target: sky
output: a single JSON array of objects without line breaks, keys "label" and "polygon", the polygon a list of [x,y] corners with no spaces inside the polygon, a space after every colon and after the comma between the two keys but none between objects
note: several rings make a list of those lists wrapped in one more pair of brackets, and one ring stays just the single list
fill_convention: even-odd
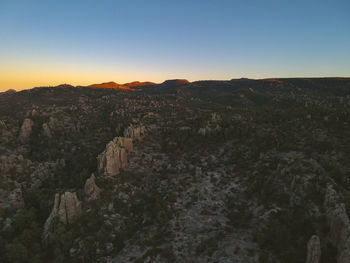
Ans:
[{"label": "sky", "polygon": [[138,80],[145,81],[161,82],[167,79],[184,78],[191,81],[213,79],[289,77],[350,77],[350,0],[344,0],[168,0],[23,0],[0,0],[0,91],[11,89],[21,90],[39,86],[52,86],[64,83],[75,85],[85,85],[110,81],[122,83]]}]

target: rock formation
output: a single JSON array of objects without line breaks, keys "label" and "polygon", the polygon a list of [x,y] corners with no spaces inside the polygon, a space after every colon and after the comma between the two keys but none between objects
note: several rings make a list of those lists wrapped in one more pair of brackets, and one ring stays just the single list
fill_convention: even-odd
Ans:
[{"label": "rock formation", "polygon": [[51,236],[54,231],[53,225],[54,221],[58,214],[59,202],[60,197],[59,194],[56,194],[55,196],[53,209],[52,210],[44,225],[44,228],[42,236],[42,240],[44,244],[47,244],[50,240]]},{"label": "rock formation", "polygon": [[106,150],[97,157],[98,161],[98,170],[102,173],[108,176],[113,176],[118,174],[120,168],[125,168],[127,163],[127,154],[133,150],[133,144],[131,138],[117,137],[110,142],[106,145]]},{"label": "rock formation", "polygon": [[339,203],[339,196],[330,183],[327,187],[325,202],[326,215],[330,225],[330,231],[331,239],[334,244],[337,248],[337,263],[350,263],[350,221],[346,211],[344,203]]},{"label": "rock formation", "polygon": [[32,131],[32,126],[33,128],[34,123],[31,119],[27,118],[26,118],[23,123],[21,127],[20,134],[19,138],[21,142],[23,142],[27,141]]},{"label": "rock formation", "polygon": [[96,185],[95,181],[95,177],[93,173],[90,178],[87,179],[84,187],[84,191],[86,198],[86,200],[90,201],[91,200],[95,200],[99,198],[100,192],[100,188]]},{"label": "rock formation", "polygon": [[75,222],[77,218],[81,215],[81,203],[78,199],[76,195],[76,193],[66,192],[65,193],[61,195],[59,208],[58,215],[61,222],[65,224],[70,224]]},{"label": "rock formation", "polygon": [[78,199],[76,193],[66,192],[61,195],[57,194],[55,196],[54,205],[52,210],[50,214],[45,223],[44,228],[42,239],[44,243],[48,242],[53,232],[54,234],[54,222],[55,218],[59,218],[57,219],[64,224],[72,224],[78,219],[81,214],[82,210],[81,203]]},{"label": "rock formation", "polygon": [[7,127],[4,121],[0,120],[0,128],[2,128],[6,129]]},{"label": "rock formation", "polygon": [[310,239],[307,244],[307,258],[306,263],[319,263],[321,258],[321,254],[320,241],[319,237],[317,235],[313,235]]},{"label": "rock formation", "polygon": [[203,135],[201,136],[206,136],[209,131],[210,133],[210,128],[209,127],[207,128],[201,128],[198,130],[198,134]]},{"label": "rock formation", "polygon": [[50,138],[52,137],[50,128],[48,124],[46,123],[45,122],[42,126],[44,135],[49,138]]},{"label": "rock formation", "polygon": [[124,137],[130,138],[138,140],[141,140],[145,132],[145,127],[141,124],[137,126],[131,125],[127,128],[124,131]]}]

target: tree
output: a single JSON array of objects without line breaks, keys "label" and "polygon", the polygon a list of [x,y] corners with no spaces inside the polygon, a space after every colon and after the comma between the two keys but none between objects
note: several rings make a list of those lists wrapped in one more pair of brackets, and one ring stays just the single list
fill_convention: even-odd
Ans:
[{"label": "tree", "polygon": [[17,241],[15,241],[7,246],[7,258],[9,262],[13,263],[17,263],[26,262],[26,261],[28,258],[28,251],[24,245]]}]

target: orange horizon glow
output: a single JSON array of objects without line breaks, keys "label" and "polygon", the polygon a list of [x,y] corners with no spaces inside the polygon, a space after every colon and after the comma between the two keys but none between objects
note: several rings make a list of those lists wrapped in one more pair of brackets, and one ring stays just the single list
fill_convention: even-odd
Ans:
[{"label": "orange horizon glow", "polygon": [[[160,84],[167,80],[172,79],[179,79],[180,77],[156,78],[119,78],[116,80],[110,77],[111,76],[106,77],[102,76],[100,77],[88,75],[82,78],[78,76],[71,76],[68,78],[64,75],[57,74],[57,76],[51,75],[46,75],[44,79],[43,76],[20,74],[17,72],[13,72],[12,74],[8,74],[5,76],[0,76],[0,93],[12,89],[18,91],[26,90],[38,87],[54,87],[63,84],[68,84],[74,86],[89,86],[95,84],[100,84],[108,82],[114,82],[120,85],[137,81],[142,82],[152,82],[156,84]],[[272,78],[258,77],[243,77],[250,79],[261,79],[270,82],[279,81],[274,78],[317,78],[328,77],[332,78],[337,77],[343,78],[347,78],[350,76],[332,76],[334,75],[326,76],[293,76],[281,76]],[[222,81],[242,78],[240,77],[234,77],[229,78],[205,78],[199,79],[181,78],[181,79],[185,79],[191,82],[195,81],[208,80],[220,80]]]},{"label": "orange horizon glow", "polygon": [[192,82],[200,80],[226,80],[243,78],[258,79],[264,79],[304,77],[308,78],[313,77],[350,77],[345,71],[330,71],[312,74],[301,71],[277,72],[273,74],[268,72],[275,72],[267,68],[261,70],[260,74],[255,74],[256,69],[245,66],[225,70],[226,73],[222,73],[211,69],[211,68],[191,70],[185,67],[176,67],[171,69],[167,68],[138,66],[134,68],[126,63],[123,65],[110,65],[77,62],[73,63],[72,61],[65,62],[57,60],[34,61],[33,59],[12,60],[8,60],[0,62],[0,92],[12,89],[17,91],[39,87],[56,86],[62,84],[69,84],[73,86],[85,86],[113,81],[119,84],[123,84],[136,81],[160,83],[170,79],[186,79]]},{"label": "orange horizon glow", "polygon": [[108,72],[97,72],[86,70],[88,71],[83,72],[64,70],[59,70],[55,72],[51,72],[48,70],[42,70],[38,71],[34,70],[16,70],[9,68],[5,70],[0,68],[1,75],[0,76],[0,92],[11,89],[15,89],[17,91],[34,88],[34,87],[55,86],[62,84],[69,84],[75,86],[85,86],[112,81],[121,84],[137,81],[148,81],[156,83],[160,83],[167,79],[165,78],[158,78],[151,74],[147,77],[143,74],[139,74],[138,78],[132,77],[137,74],[128,74],[124,72],[120,74]]}]

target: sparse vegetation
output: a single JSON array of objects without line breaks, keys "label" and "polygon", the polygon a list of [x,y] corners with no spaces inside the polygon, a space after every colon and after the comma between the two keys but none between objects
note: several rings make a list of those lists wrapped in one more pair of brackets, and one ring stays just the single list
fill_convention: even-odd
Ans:
[{"label": "sparse vegetation", "polygon": [[[335,80],[314,79],[312,83],[296,78],[270,82],[241,80],[218,82],[204,82],[157,85],[151,88],[135,87],[136,92],[67,86],[39,88],[0,96],[0,262],[104,262],[114,258],[120,262],[218,262],[226,260],[244,263],[257,256],[261,262],[304,262],[306,257],[306,245],[312,235],[318,235],[321,240],[322,262],[333,262],[338,249],[332,244],[329,223],[324,205],[327,184],[331,183],[341,197],[339,201],[350,211],[350,182],[348,178],[350,147],[348,138],[350,106],[350,83],[349,79]],[[122,136],[130,124],[137,125],[141,123],[146,127],[146,135],[133,143],[134,149],[127,157],[127,166],[121,169],[117,176],[109,177],[101,172],[96,158],[114,137]],[[49,245],[42,241],[44,225],[52,210],[55,193],[74,192],[82,203],[82,212],[77,221],[66,225],[56,219]],[[88,196],[84,191],[84,184],[93,172],[96,177],[96,185],[102,190],[97,200],[87,200]],[[25,117],[34,121],[29,137],[22,142],[18,139]]]}]

